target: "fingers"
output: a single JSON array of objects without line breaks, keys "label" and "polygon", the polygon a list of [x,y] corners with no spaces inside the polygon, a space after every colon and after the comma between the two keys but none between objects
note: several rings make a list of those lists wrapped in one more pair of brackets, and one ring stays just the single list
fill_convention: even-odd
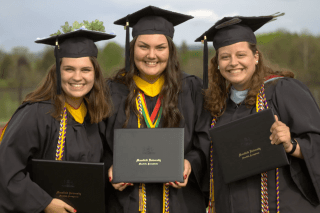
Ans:
[{"label": "fingers", "polygon": [[278,116],[276,115],[274,115],[276,123],[278,120],[279,122]]},{"label": "fingers", "polygon": [[131,186],[133,186],[133,183],[115,183],[113,184],[112,182],[112,185],[116,190],[123,191],[126,187]]},{"label": "fingers", "polygon": [[189,175],[191,174],[191,165],[189,161],[185,159],[184,160],[184,173],[183,171],[184,182],[180,183],[182,182],[176,182],[178,181],[166,183],[167,187],[168,185],[175,188],[179,188],[178,189],[186,186],[188,182]]},{"label": "fingers", "polygon": [[108,171],[109,181],[110,183],[113,179],[113,166],[112,164]]},{"label": "fingers", "polygon": [[69,212],[77,213],[76,212],[78,211],[75,209],[71,206],[67,204],[65,204],[64,208]]}]

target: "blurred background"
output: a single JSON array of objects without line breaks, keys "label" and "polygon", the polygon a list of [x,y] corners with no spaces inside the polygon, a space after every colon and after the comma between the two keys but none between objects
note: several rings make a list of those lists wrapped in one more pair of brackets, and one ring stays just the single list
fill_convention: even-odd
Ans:
[{"label": "blurred background", "polygon": [[[116,38],[107,42],[98,42],[97,45],[99,49],[98,60],[102,68],[105,77],[110,77],[120,68],[124,67],[124,50],[125,32],[121,26],[111,24],[116,20],[149,5],[149,1],[141,0],[131,1],[111,0],[107,1],[97,0],[86,1],[82,0],[75,1],[65,0],[50,1],[42,0],[25,1],[13,0],[1,4],[0,13],[0,129],[7,122],[28,93],[36,88],[55,61],[52,47],[34,43],[37,37],[47,37],[58,30],[67,21],[71,24],[75,21],[81,22],[85,20],[92,21],[96,19],[105,22],[106,32],[117,34]],[[179,51],[180,62],[183,70],[188,73],[202,77],[202,52],[203,44],[194,42],[195,39],[208,29],[218,20],[226,16],[240,15],[245,16],[254,16],[269,15],[279,12],[285,12],[286,15],[273,22],[267,24],[256,32],[259,49],[267,60],[267,64],[275,70],[290,70],[294,72],[296,78],[308,86],[318,104],[320,103],[320,30],[319,26],[320,20],[317,10],[320,6],[320,1],[314,0],[271,0],[267,1],[251,0],[244,2],[205,0],[195,2],[178,0],[174,1],[165,0],[151,5],[178,12],[193,15],[195,18],[176,27],[174,41]],[[209,43],[209,58],[212,58],[215,53],[211,43]]]}]

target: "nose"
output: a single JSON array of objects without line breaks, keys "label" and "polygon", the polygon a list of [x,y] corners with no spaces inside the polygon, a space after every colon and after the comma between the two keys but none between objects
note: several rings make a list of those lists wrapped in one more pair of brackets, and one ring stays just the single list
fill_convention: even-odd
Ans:
[{"label": "nose", "polygon": [[230,65],[234,67],[238,65],[238,58],[235,56],[231,56],[230,63]]},{"label": "nose", "polygon": [[73,79],[75,81],[81,81],[82,79],[82,74],[81,70],[77,70],[74,72]]},{"label": "nose", "polygon": [[156,57],[155,51],[154,48],[150,48],[147,56],[149,60],[150,59],[155,59]]}]

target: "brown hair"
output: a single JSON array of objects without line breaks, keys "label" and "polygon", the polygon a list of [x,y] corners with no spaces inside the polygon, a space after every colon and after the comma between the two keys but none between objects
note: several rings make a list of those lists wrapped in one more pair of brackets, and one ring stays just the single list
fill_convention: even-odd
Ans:
[{"label": "brown hair", "polygon": [[[108,88],[105,84],[101,70],[100,66],[96,58],[97,57],[89,56],[90,60],[93,65],[95,74],[95,78],[93,87],[90,92],[86,94],[84,98],[86,102],[86,104],[90,118],[90,123],[97,123],[101,121],[110,115],[112,111],[112,103]],[[65,95],[62,89],[61,95],[57,95],[57,85],[56,66],[55,64],[51,66],[46,77],[42,81],[40,85],[36,90],[32,92],[27,95],[23,102],[30,102],[32,103],[41,101],[52,100],[54,106],[54,110],[50,113],[55,119],[60,120],[60,116],[64,106],[65,100]],[[61,64],[62,59],[60,59]]]},{"label": "brown hair", "polygon": [[[205,90],[205,99],[204,108],[209,111],[210,111],[212,116],[218,117],[222,115],[226,106],[226,102],[225,101],[228,95],[229,90],[231,86],[224,77],[223,77],[218,69],[218,55],[219,53],[217,49],[215,56],[211,59],[210,63],[209,74],[209,86],[207,90]],[[248,43],[250,49],[254,55],[258,52],[259,56],[259,60],[254,73],[252,76],[249,86],[249,90],[246,98],[244,102],[249,109],[254,106],[256,102],[256,97],[264,80],[264,78],[270,75],[276,75],[293,78],[294,74],[290,71],[274,71],[269,67],[265,65],[262,53],[258,50],[256,44]]]},{"label": "brown hair", "polygon": [[[181,89],[181,83],[182,73],[178,59],[177,50],[171,38],[166,36],[168,42],[169,50],[169,57],[167,66],[161,75],[164,75],[165,81],[160,93],[162,97],[162,105],[163,109],[162,113],[163,121],[163,127],[178,127],[182,118],[182,116],[178,108],[178,94]],[[136,107],[136,98],[138,94],[138,89],[133,79],[133,75],[138,75],[139,71],[136,66],[134,62],[134,48],[137,37],[134,37],[130,44],[130,70],[127,74],[125,71],[125,68],[119,70],[116,74],[111,80],[124,84],[128,87],[129,91],[126,101],[125,110],[126,116],[126,120],[123,127],[126,127],[128,123],[131,110],[142,120],[142,118]]]}]

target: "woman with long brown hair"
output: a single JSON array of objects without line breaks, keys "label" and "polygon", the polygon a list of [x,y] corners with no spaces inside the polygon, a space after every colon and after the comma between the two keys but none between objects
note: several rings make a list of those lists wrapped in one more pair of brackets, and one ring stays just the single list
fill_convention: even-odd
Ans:
[{"label": "woman with long brown hair", "polygon": [[221,165],[218,161],[217,155],[218,151],[212,148],[210,177],[212,181],[210,192],[211,207],[215,206],[216,212],[232,213],[249,212],[280,212],[284,213],[303,212],[319,212],[320,208],[319,203],[320,193],[319,180],[320,119],[320,111],[311,93],[303,83],[293,78],[294,74],[289,71],[275,71],[265,65],[262,54],[258,49],[254,32],[269,21],[274,20],[276,16],[250,17],[226,17],[220,20],[200,37],[196,41],[203,40],[212,41],[217,54],[210,60],[209,77],[209,86],[205,93],[205,109],[211,112],[212,120],[211,128],[214,128],[258,112],[267,108],[271,108],[275,115],[275,121],[270,129],[270,144],[283,146],[289,160],[289,165],[281,167],[246,178],[226,184],[223,179]]},{"label": "woman with long brown hair", "polygon": [[55,52],[56,62],[51,68],[39,87],[34,91],[27,95],[23,103],[15,112],[8,124],[0,139],[0,212],[44,212],[48,213],[55,212],[77,212],[74,208],[63,201],[52,197],[30,179],[30,165],[32,159],[38,159],[89,162],[102,162],[104,151],[103,144],[98,125],[104,119],[109,116],[112,110],[111,98],[105,84],[97,58],[98,50],[93,41],[107,40],[116,36],[105,33],[82,29],[37,41],[36,42],[55,46]]},{"label": "woman with long brown hair", "polygon": [[[202,144],[209,146],[209,139],[206,129],[205,120],[209,118],[203,114],[202,80],[194,76],[183,73],[180,68],[176,48],[172,40],[174,30],[173,26],[183,22],[193,17],[150,6],[143,9],[115,22],[115,24],[126,25],[127,29],[132,26],[133,39],[128,47],[128,51],[126,67],[120,70],[109,82],[112,97],[116,113],[106,121],[107,129],[107,141],[112,151],[114,146],[113,135],[114,129],[125,128],[184,128],[184,182],[154,183],[113,183],[113,162],[110,160],[109,178],[115,190],[109,197],[108,207],[110,212],[136,213],[141,212],[150,212],[154,213],[167,212],[191,212],[196,213],[205,212],[205,202],[201,190],[202,179],[207,168],[205,153],[201,149]],[[137,108],[141,105],[136,100],[141,96],[143,111],[147,113],[141,113]]]}]

